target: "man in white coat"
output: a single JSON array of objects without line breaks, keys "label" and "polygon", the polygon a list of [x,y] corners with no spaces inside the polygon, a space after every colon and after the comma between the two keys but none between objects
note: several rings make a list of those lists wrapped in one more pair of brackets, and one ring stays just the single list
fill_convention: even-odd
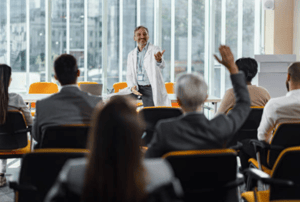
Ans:
[{"label": "man in white coat", "polygon": [[164,67],[165,63],[162,57],[165,50],[161,52],[159,47],[153,45],[148,42],[149,36],[148,29],[143,26],[138,26],[134,31],[134,41],[137,41],[138,46],[128,54],[127,67],[127,84],[131,89],[132,93],[138,96],[142,96],[143,105],[144,107],[151,106],[171,106],[171,103],[168,97],[163,78],[161,71]]}]

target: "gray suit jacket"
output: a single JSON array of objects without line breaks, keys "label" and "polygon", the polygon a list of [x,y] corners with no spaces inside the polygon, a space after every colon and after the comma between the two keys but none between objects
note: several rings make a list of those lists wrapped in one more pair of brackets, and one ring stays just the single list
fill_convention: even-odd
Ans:
[{"label": "gray suit jacket", "polygon": [[[66,201],[80,201],[80,197],[82,193],[85,173],[87,161],[84,157],[79,159],[73,159],[68,161],[63,168],[60,173],[54,185],[48,193],[45,202]],[[144,165],[146,169],[147,175],[147,179],[149,179],[149,182],[146,187],[147,192],[150,194],[152,193],[160,187],[171,183],[173,188],[174,194],[180,197],[183,195],[183,191],[178,179],[174,177],[173,171],[171,167],[167,161],[163,159],[152,159],[150,160],[145,160]]]},{"label": "gray suit jacket", "polygon": [[148,149],[144,157],[149,158],[160,157],[166,153],[173,151],[186,150],[195,150],[210,149],[225,148],[227,143],[242,125],[246,119],[250,111],[250,99],[246,84],[244,73],[240,73],[231,76],[233,86],[236,98],[236,105],[227,115],[221,114],[210,120],[207,119],[203,113],[195,113],[197,112],[188,113],[178,117],[160,121],[157,125],[152,139]]},{"label": "gray suit jacket", "polygon": [[36,113],[33,128],[32,134],[34,139],[39,142],[42,133],[45,127],[65,124],[75,124],[90,123],[91,115],[95,106],[102,100],[100,97],[94,96],[80,90],[78,87],[69,86],[67,87],[63,87],[58,93],[54,94],[49,97],[42,100],[36,102]]}]

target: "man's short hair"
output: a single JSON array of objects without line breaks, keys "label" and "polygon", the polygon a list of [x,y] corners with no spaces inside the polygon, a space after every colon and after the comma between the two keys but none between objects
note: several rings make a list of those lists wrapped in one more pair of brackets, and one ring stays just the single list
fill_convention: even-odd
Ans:
[{"label": "man's short hair", "polygon": [[186,109],[193,111],[196,111],[198,107],[202,105],[204,102],[206,98],[207,94],[207,85],[202,76],[198,73],[188,73],[180,76],[179,77],[176,82],[175,87],[175,92],[177,97],[180,101],[182,106]]},{"label": "man's short hair", "polygon": [[296,83],[300,83],[300,62],[295,62],[291,64],[288,69],[288,74],[290,74],[291,81],[295,82]]},{"label": "man's short hair", "polygon": [[64,85],[76,83],[77,78],[77,74],[78,70],[76,59],[75,57],[69,54],[62,54],[56,59],[54,63],[54,67],[57,78],[62,85]]},{"label": "man's short hair", "polygon": [[134,31],[134,37],[136,32],[137,31],[142,28],[146,30],[146,31],[149,36],[149,32],[147,28],[141,25],[141,26],[136,27]]}]

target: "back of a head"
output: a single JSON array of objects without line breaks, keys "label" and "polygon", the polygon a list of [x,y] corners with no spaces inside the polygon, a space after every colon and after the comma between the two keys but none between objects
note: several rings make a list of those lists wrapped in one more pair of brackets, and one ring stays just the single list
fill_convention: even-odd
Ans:
[{"label": "back of a head", "polygon": [[77,80],[77,75],[78,69],[76,59],[75,57],[69,54],[62,54],[56,59],[54,63],[54,67],[57,78],[62,85],[73,84],[75,84]]},{"label": "back of a head", "polygon": [[206,98],[207,94],[207,85],[202,76],[198,73],[187,73],[189,74],[184,74],[179,77],[176,82],[175,87],[175,92],[178,99],[180,100],[182,107],[191,111],[196,111],[198,107],[202,105],[204,102]]},{"label": "back of a head", "polygon": [[251,82],[254,77],[256,76],[258,69],[258,65],[255,59],[251,58],[241,58],[237,60],[235,62],[239,70],[244,72],[246,79],[247,82]]},{"label": "back of a head", "polygon": [[290,76],[291,81],[296,84],[300,84],[300,62],[295,62],[291,64],[288,69],[288,73]]},{"label": "back of a head", "polygon": [[4,64],[0,64],[0,124],[4,124],[6,120],[6,116],[8,108],[9,97],[8,96],[8,88],[11,76],[11,67],[8,67],[10,66]]},{"label": "back of a head", "polygon": [[139,148],[141,141],[141,136],[143,132],[142,128],[143,124],[136,111],[136,107],[131,100],[123,96],[113,96],[105,106],[98,106],[95,112],[90,133],[88,146],[91,151],[85,177],[85,183],[82,197],[83,201],[139,201],[145,197],[145,184],[143,168],[141,160],[141,153]]}]

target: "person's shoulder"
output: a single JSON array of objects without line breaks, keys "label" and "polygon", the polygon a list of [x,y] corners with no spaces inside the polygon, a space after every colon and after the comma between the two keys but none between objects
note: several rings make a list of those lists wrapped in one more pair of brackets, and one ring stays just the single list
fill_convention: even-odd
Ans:
[{"label": "person's shoulder", "polygon": [[128,56],[131,55],[133,55],[135,50],[136,52],[137,50],[136,46],[134,49],[129,52]]},{"label": "person's shoulder", "polygon": [[167,126],[179,124],[177,123],[180,122],[183,117],[183,115],[181,115],[176,117],[160,120],[157,124],[157,127],[162,127]]},{"label": "person's shoulder", "polygon": [[172,168],[168,162],[167,161],[167,160],[160,158],[155,158],[153,159],[146,159],[144,160],[144,164],[148,177],[149,175],[150,182],[151,183],[147,184],[147,191],[150,192],[156,189],[157,187],[170,183],[174,177],[174,174]]},{"label": "person's shoulder", "polygon": [[9,100],[23,100],[22,96],[19,94],[12,92],[13,93],[9,93]]}]

